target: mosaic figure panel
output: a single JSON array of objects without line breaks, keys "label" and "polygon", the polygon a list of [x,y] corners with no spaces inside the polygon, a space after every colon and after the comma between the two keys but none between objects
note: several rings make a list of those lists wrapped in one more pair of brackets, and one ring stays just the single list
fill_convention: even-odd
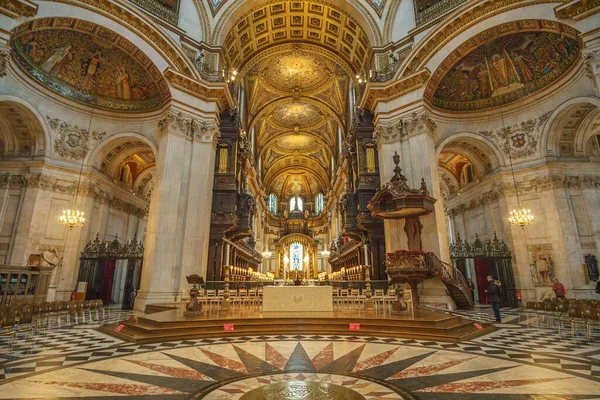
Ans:
[{"label": "mosaic figure panel", "polygon": [[[48,29],[27,31],[17,35],[13,43],[13,52],[20,63],[34,78],[61,94],[74,99],[106,108],[126,110],[144,110],[158,107],[163,103],[168,91],[160,73],[147,57],[130,43],[113,32],[82,21],[70,22],[81,29],[84,23],[89,31],[100,35],[90,35],[77,30],[57,29]],[[128,46],[131,51],[125,51]]]},{"label": "mosaic figure panel", "polygon": [[521,99],[548,86],[565,74],[578,58],[580,47],[578,40],[557,33],[547,32],[525,32],[500,37],[478,47],[459,60],[444,76],[434,93],[432,100],[433,105],[446,110],[466,111],[483,109],[504,104]]}]

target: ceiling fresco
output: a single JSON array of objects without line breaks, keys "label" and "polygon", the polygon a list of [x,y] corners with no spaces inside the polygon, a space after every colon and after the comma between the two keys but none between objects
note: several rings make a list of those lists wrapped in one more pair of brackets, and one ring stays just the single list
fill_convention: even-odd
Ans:
[{"label": "ceiling fresco", "polygon": [[335,73],[336,69],[335,63],[322,57],[318,56],[298,50],[297,52],[289,52],[281,55],[274,60],[270,59],[264,60],[258,68],[260,76],[263,77],[263,83],[271,89],[275,91],[291,92],[295,90],[302,90],[303,94],[322,88]]},{"label": "ceiling fresco", "polygon": [[521,21],[512,23],[517,29],[525,27],[544,29],[544,31],[534,31],[505,34],[508,29],[496,27],[482,33],[463,44],[448,57],[432,78],[425,95],[430,97],[432,104],[441,109],[452,111],[472,111],[495,107],[520,100],[549,86],[558,80],[575,64],[580,54],[580,44],[576,32],[566,26],[550,21]]},{"label": "ceiling fresco", "polygon": [[13,39],[13,53],[21,66],[35,79],[54,91],[72,99],[110,109],[129,111],[149,110],[161,106],[169,96],[168,87],[160,72],[148,58],[130,42],[114,32],[90,22],[67,18],[46,18],[27,23],[18,27]]},{"label": "ceiling fresco", "polygon": [[277,126],[284,128],[292,128],[299,129],[299,127],[310,127],[322,122],[326,115],[315,105],[301,101],[295,101],[290,103],[280,105],[274,108],[269,117],[272,122]]}]

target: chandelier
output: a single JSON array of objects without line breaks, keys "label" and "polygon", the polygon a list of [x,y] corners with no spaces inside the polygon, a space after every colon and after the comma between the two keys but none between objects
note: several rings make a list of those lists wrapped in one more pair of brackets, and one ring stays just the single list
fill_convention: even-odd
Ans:
[{"label": "chandelier", "polygon": [[[509,215],[508,219],[510,224],[514,226],[519,226],[523,228],[527,225],[534,222],[534,216],[529,209],[522,208],[519,197],[518,188],[513,167],[511,153],[510,148],[508,153],[514,187],[517,199],[517,208],[509,211]],[[500,114],[503,128],[503,132],[506,129],[505,126],[501,108],[500,109]]]},{"label": "chandelier", "polygon": [[514,209],[509,212],[509,223],[512,225],[517,225],[523,227],[534,222],[534,217],[530,209],[519,208],[521,209]]},{"label": "chandelier", "polygon": [[[62,211],[62,215],[59,216],[59,221],[61,225],[68,226],[70,231],[74,226],[80,227],[84,225],[85,221],[84,212],[76,209],[78,194],[80,186],[82,175],[85,157],[88,148],[84,148],[83,154],[79,177],[76,189],[75,196],[73,203],[74,209],[67,209]],[[90,121],[88,127],[88,134],[91,132],[91,128],[93,115],[93,109],[90,115]]]},{"label": "chandelier", "polygon": [[72,209],[62,210],[62,214],[59,218],[61,224],[67,226],[71,229],[75,226],[83,226],[85,222],[84,212],[75,209],[71,210]]}]

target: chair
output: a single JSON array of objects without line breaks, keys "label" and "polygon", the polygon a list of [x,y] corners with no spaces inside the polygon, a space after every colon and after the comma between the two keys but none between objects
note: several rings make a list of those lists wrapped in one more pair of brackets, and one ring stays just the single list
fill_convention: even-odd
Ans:
[{"label": "chair", "polygon": [[594,327],[598,325],[600,321],[599,309],[592,304],[591,304],[583,308],[582,313],[582,317],[584,318],[584,322],[586,329],[586,336],[588,340],[592,340]]},{"label": "chair", "polygon": [[16,309],[15,316],[15,335],[18,340],[18,334],[25,333],[26,335],[26,340],[28,343],[32,339],[33,327],[33,321],[32,306],[28,304],[24,304]]},{"label": "chair", "polygon": [[16,310],[12,307],[5,307],[0,310],[0,337],[10,337],[9,346],[11,349],[14,343],[14,339],[16,335],[15,327],[16,323],[15,316],[16,318]]},{"label": "chair", "polygon": [[75,321],[75,325],[78,325],[78,315],[75,302],[74,301],[71,301],[67,302],[67,324],[71,326],[71,320],[73,317]]}]

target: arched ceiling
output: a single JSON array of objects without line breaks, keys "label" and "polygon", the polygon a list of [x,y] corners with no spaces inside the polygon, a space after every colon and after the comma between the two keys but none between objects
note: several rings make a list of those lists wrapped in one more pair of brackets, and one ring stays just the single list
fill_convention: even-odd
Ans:
[{"label": "arched ceiling", "polygon": [[310,200],[318,193],[327,193],[331,175],[331,161],[337,154],[339,130],[345,131],[347,114],[348,92],[351,78],[346,70],[335,61],[339,55],[305,43],[293,43],[270,49],[266,55],[262,53],[246,63],[247,67],[241,73],[246,95],[246,125],[250,131],[254,131],[256,148],[255,154],[261,161],[263,183],[267,193],[274,193],[284,202],[290,195],[301,195]]},{"label": "arched ceiling", "polygon": [[39,121],[32,112],[22,105],[11,101],[2,101],[0,105],[0,157],[16,157],[44,155],[46,145],[45,144],[44,131]]},{"label": "arched ceiling", "polygon": [[357,22],[344,11],[332,5],[306,1],[284,1],[270,4],[252,10],[241,17],[231,28],[225,38],[223,45],[228,63],[232,68],[239,70],[252,58],[265,49],[284,43],[302,41],[312,43],[339,55],[354,73],[360,73],[368,69],[370,58],[370,42],[366,32]]}]

